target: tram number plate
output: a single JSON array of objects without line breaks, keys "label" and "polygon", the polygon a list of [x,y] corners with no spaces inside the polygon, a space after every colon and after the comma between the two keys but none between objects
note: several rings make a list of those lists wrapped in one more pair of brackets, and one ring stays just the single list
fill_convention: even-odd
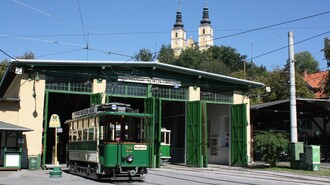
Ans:
[{"label": "tram number plate", "polygon": [[147,150],[147,145],[134,145],[134,150]]}]

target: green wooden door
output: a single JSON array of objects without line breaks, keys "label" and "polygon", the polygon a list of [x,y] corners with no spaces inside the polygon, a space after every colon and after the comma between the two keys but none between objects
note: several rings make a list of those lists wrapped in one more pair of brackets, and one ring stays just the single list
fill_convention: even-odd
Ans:
[{"label": "green wooden door", "polygon": [[231,110],[231,147],[230,145],[231,151],[231,165],[236,166],[247,166],[247,125],[246,106],[245,104],[238,104],[236,105],[232,105]]},{"label": "green wooden door", "polygon": [[194,102],[187,102],[186,107],[186,165],[189,166],[203,167],[202,144],[202,113],[201,109],[202,105],[200,101],[196,101]]},{"label": "green wooden door", "polygon": [[149,126],[148,130],[149,130],[150,151],[150,156],[151,166],[159,168],[160,166],[160,152],[159,147],[160,149],[161,133],[161,100],[157,98],[158,99],[152,98],[149,98],[145,99],[145,112],[153,115],[153,117],[149,119]]}]

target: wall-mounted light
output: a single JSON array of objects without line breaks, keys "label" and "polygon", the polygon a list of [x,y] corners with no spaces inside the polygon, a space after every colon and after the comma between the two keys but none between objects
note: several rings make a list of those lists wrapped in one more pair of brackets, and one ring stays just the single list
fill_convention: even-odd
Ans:
[{"label": "wall-mounted light", "polygon": [[37,81],[41,80],[39,78],[38,72],[36,72],[34,80],[35,79]]}]

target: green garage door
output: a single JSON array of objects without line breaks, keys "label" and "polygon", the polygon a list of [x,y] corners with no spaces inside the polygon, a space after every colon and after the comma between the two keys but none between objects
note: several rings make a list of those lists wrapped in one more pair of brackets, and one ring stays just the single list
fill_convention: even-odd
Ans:
[{"label": "green garage door", "polygon": [[151,143],[151,147],[150,151],[151,155],[151,165],[154,169],[154,167],[160,168],[160,153],[159,149],[160,145],[161,125],[161,100],[157,98],[148,98],[146,99],[145,100],[145,112],[149,114],[152,114],[153,116],[149,121],[149,128],[148,130],[150,131],[149,138]]},{"label": "green garage door", "polygon": [[240,104],[236,105],[232,105],[231,110],[231,147],[231,165],[236,166],[247,166],[247,125],[246,106],[245,104]]},{"label": "green garage door", "polygon": [[201,109],[202,105],[200,101],[196,101],[194,102],[187,102],[186,107],[186,165],[188,166],[203,167],[202,144],[202,113]]}]

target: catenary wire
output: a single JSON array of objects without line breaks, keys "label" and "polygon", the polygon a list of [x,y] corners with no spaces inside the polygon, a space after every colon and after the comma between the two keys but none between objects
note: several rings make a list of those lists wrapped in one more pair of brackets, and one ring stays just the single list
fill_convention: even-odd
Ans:
[{"label": "catenary wire", "polygon": [[[281,47],[277,49],[275,49],[271,51],[258,55],[254,57],[252,57],[246,60],[248,61],[258,58],[259,58],[266,55],[270,54],[283,49],[288,48],[288,46],[285,46]],[[310,40],[324,35],[330,33],[330,31],[328,31],[323,33],[307,38],[302,40],[294,43],[293,45],[296,45]]]}]

